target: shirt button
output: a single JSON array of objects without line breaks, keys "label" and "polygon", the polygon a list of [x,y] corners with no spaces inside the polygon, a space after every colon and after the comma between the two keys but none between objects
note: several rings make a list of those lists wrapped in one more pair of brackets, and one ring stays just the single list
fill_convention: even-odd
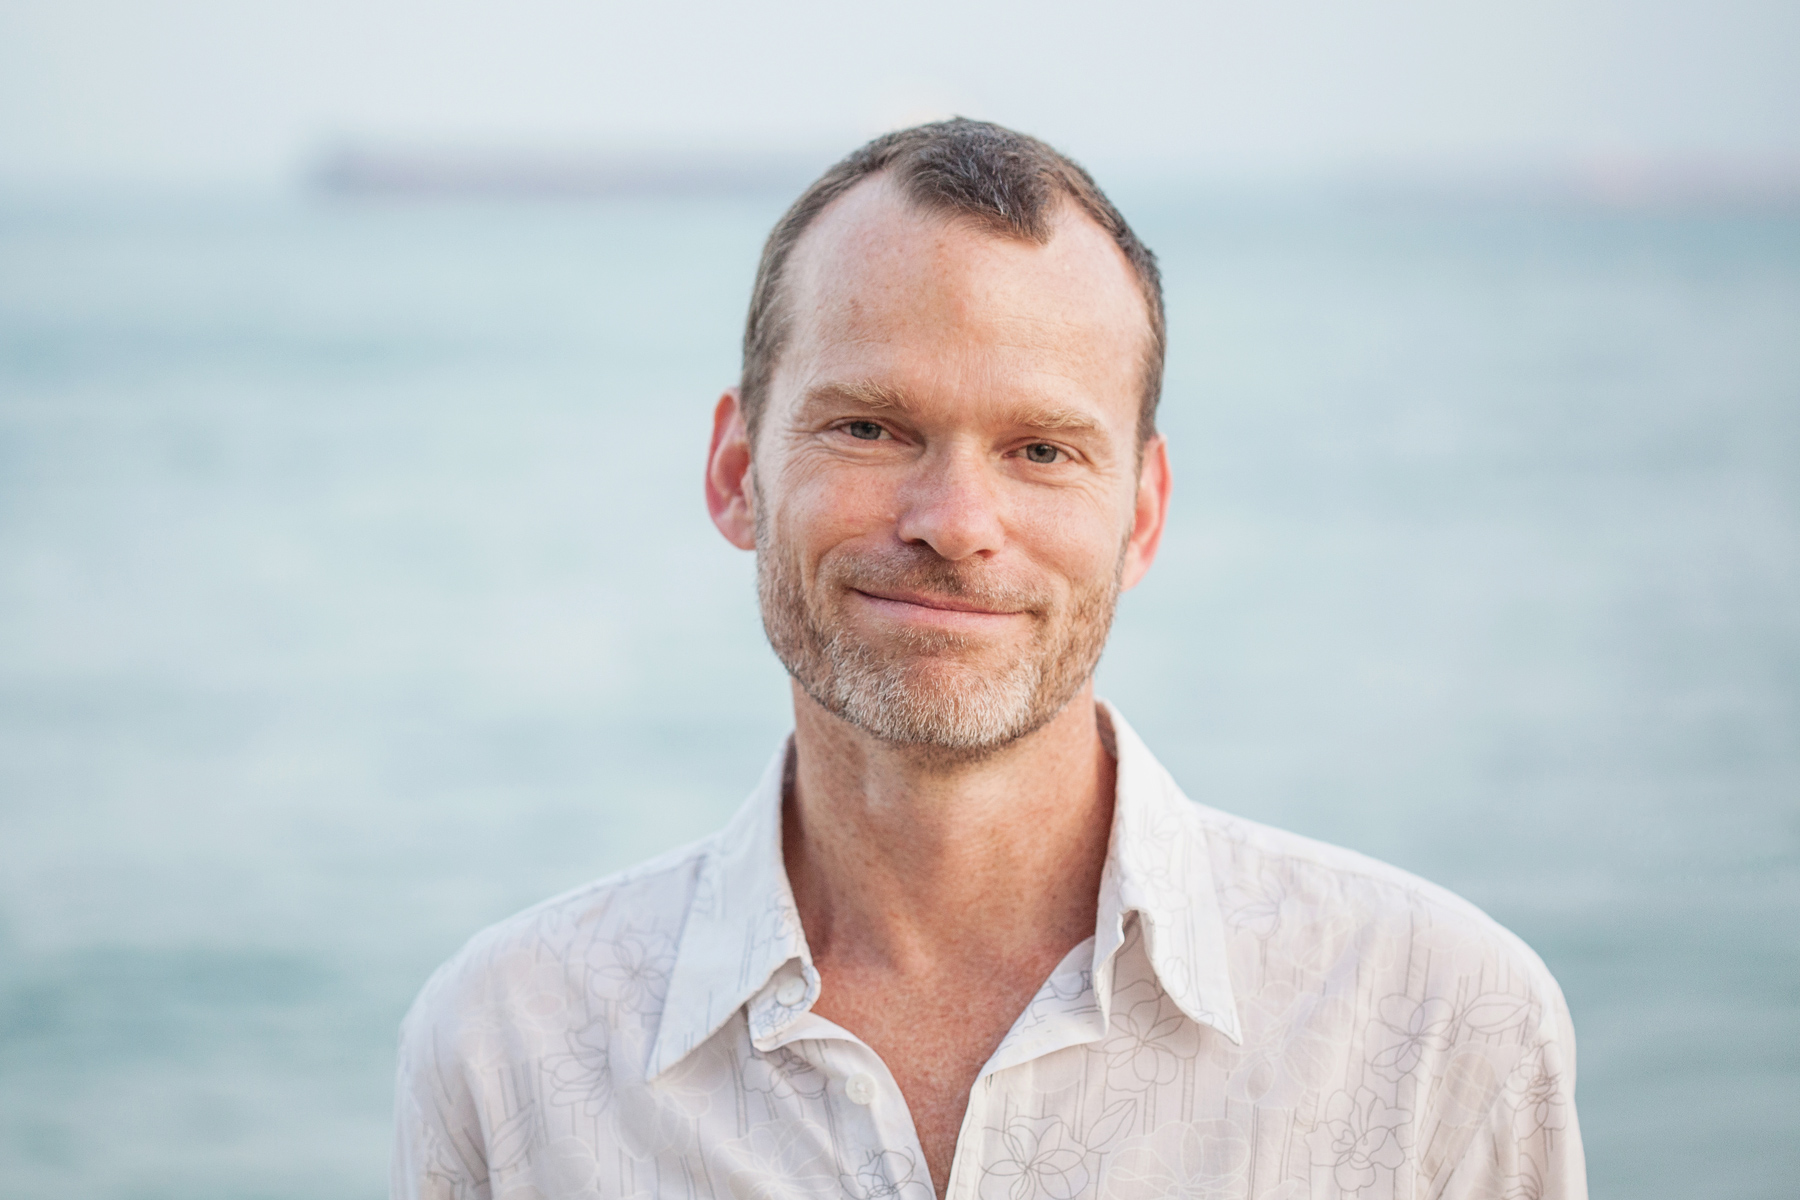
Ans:
[{"label": "shirt button", "polygon": [[790,978],[780,984],[775,994],[775,998],[778,1003],[786,1007],[793,1007],[799,1004],[805,997],[807,988],[803,980],[796,978]]},{"label": "shirt button", "polygon": [[853,1103],[863,1106],[869,1105],[875,1097],[876,1091],[875,1079],[865,1073],[859,1073],[849,1077],[846,1083],[846,1094]]}]

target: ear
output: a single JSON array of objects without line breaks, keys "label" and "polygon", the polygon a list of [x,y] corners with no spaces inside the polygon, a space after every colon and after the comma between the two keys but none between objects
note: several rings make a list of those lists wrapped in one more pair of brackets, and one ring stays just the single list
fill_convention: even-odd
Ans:
[{"label": "ear", "polygon": [[751,458],[749,439],[737,388],[730,388],[722,395],[715,409],[712,435],[706,468],[705,488],[708,510],[715,525],[730,543],[742,550],[755,549],[755,522],[750,474]]},{"label": "ear", "polygon": [[1152,438],[1144,447],[1135,503],[1134,520],[1126,548],[1121,581],[1123,588],[1129,589],[1137,584],[1148,571],[1156,555],[1165,526],[1169,506],[1172,482],[1165,438],[1159,434]]}]

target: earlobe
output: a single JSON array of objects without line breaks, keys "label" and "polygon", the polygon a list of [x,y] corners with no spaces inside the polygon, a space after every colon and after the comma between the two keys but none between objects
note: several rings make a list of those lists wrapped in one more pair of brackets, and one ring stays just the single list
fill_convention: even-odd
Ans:
[{"label": "earlobe", "polygon": [[1148,571],[1156,555],[1167,518],[1172,482],[1165,438],[1158,433],[1144,447],[1136,497],[1133,524],[1127,545],[1121,580],[1122,588],[1128,589],[1136,585]]},{"label": "earlobe", "polygon": [[706,467],[705,487],[708,510],[715,525],[729,542],[741,549],[753,550],[755,546],[754,498],[750,472],[751,463],[750,444],[737,388],[730,388],[722,395],[715,409],[712,434]]}]

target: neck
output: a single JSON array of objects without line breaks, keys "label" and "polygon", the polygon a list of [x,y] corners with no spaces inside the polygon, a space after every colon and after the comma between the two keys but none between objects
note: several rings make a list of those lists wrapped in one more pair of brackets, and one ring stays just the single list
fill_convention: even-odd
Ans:
[{"label": "neck", "polygon": [[792,786],[784,808],[784,856],[813,957],[853,969],[921,975],[997,960],[1055,960],[1092,933],[1112,817],[1115,764],[1103,737],[1090,682],[1056,718],[1025,738],[977,760],[948,761],[878,740],[831,715],[795,687],[796,725]]}]

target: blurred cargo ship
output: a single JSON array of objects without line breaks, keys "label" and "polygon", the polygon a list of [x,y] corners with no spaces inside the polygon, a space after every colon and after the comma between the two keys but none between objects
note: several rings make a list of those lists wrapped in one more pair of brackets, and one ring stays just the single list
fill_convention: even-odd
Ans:
[{"label": "blurred cargo ship", "polygon": [[592,198],[798,192],[831,158],[774,152],[624,152],[345,145],[332,148],[318,158],[308,175],[312,185],[323,192],[347,195],[478,196]]}]

